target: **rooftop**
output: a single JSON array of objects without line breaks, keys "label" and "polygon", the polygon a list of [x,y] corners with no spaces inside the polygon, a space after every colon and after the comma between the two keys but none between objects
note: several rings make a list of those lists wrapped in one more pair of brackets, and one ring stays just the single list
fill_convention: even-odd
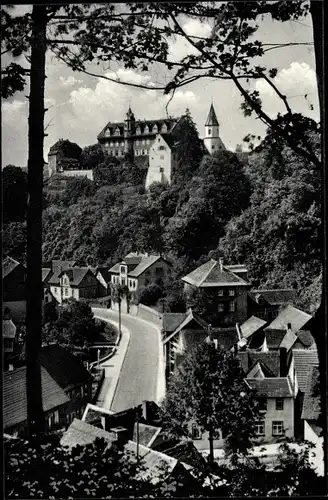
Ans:
[{"label": "rooftop", "polygon": [[319,381],[319,370],[318,366],[311,366],[309,369],[307,378],[301,418],[308,420],[318,420],[320,415],[320,410],[321,406],[320,402]]},{"label": "rooftop", "polygon": [[159,255],[137,255],[133,256],[126,256],[121,262],[117,263],[109,269],[109,273],[120,273],[120,267],[123,263],[127,264],[128,268],[128,276],[133,277],[138,277],[144,272],[152,265],[160,259],[163,258]]},{"label": "rooftop", "polygon": [[263,298],[268,304],[273,305],[281,305],[288,304],[294,301],[296,297],[296,290],[290,289],[274,289],[270,290],[264,289],[263,290],[259,289],[260,290],[251,290],[248,294],[250,298],[257,302],[259,296]]},{"label": "rooftop", "polygon": [[[24,422],[27,420],[27,408],[26,385],[26,366],[10,371],[4,373],[3,392],[3,422],[4,428],[9,428]],[[56,408],[70,401],[63,390],[51,376],[43,366],[41,368],[42,392],[43,410],[46,412]]]},{"label": "rooftop", "polygon": [[227,267],[222,265],[213,259],[210,259],[209,261],[200,266],[190,273],[182,278],[183,281],[189,284],[199,287],[235,286],[247,286],[248,284],[246,281],[239,277]]},{"label": "rooftop", "polygon": [[307,383],[307,379],[309,371],[312,366],[318,366],[319,362],[317,349],[295,349],[291,352],[293,352],[294,363],[297,380],[299,388],[302,392],[305,392]]},{"label": "rooftop", "polygon": [[11,319],[3,319],[2,323],[3,327],[3,335],[2,333],[3,338],[12,339],[14,339],[15,338],[17,329],[15,325],[12,321]]},{"label": "rooftop", "polygon": [[94,276],[92,272],[89,267],[71,267],[73,268],[66,269],[62,271],[61,272],[58,276],[59,278],[65,274],[68,276],[70,286],[79,286],[82,281],[87,274],[90,273]]},{"label": "rooftop", "polygon": [[4,278],[12,272],[16,267],[21,265],[19,262],[12,258],[8,256],[4,258],[2,262],[2,279]]},{"label": "rooftop", "polygon": [[64,389],[72,385],[89,383],[91,376],[80,360],[75,356],[65,349],[55,344],[41,347],[40,358],[42,366],[46,369],[60,387]]},{"label": "rooftop", "polygon": [[252,367],[258,362],[266,367],[274,376],[278,377],[280,373],[280,356],[279,352],[266,352],[244,351],[239,351],[237,356],[246,375]]},{"label": "rooftop", "polygon": [[98,427],[96,427],[84,421],[75,418],[69,427],[64,433],[62,437],[60,442],[62,446],[68,446],[70,449],[78,445],[82,445],[81,446],[93,443],[96,438],[101,438],[111,444],[115,441],[114,435]]},{"label": "rooftop", "polygon": [[219,124],[214,108],[213,104],[211,104],[211,105],[208,116],[206,121],[205,126],[218,126]]},{"label": "rooftop", "polygon": [[287,378],[277,377],[272,378],[247,378],[246,380],[250,387],[256,390],[258,396],[264,396],[274,398],[289,398],[293,397],[291,388],[289,382]]},{"label": "rooftop", "polygon": [[243,337],[247,339],[249,337],[254,333],[262,328],[263,328],[266,323],[266,321],[259,318],[255,316],[252,316],[246,320],[241,326],[240,324],[240,330]]},{"label": "rooftop", "polygon": [[291,325],[291,329],[293,333],[297,333],[301,329],[312,319],[312,316],[299,309],[296,308],[290,305],[283,309],[273,321],[269,324],[267,328],[272,329],[284,330],[290,322]]},{"label": "rooftop", "polygon": [[163,316],[162,330],[167,333],[171,333],[186,319],[187,313],[164,313]]}]

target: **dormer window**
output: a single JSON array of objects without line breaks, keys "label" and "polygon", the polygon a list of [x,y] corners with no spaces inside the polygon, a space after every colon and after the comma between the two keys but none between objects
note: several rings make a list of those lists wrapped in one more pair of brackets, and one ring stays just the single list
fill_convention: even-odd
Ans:
[{"label": "dormer window", "polygon": [[111,129],[106,129],[105,134],[106,137],[109,137],[111,135],[110,130]]},{"label": "dormer window", "polygon": [[146,125],[144,131],[144,133],[149,133],[149,129],[148,125]]},{"label": "dormer window", "polygon": [[140,135],[141,134],[141,130],[139,126],[136,128],[136,134]]},{"label": "dormer window", "polygon": [[155,124],[153,128],[153,133],[157,133],[158,132],[158,128],[156,124]]},{"label": "dormer window", "polygon": [[117,126],[115,130],[115,135],[120,135],[120,130]]},{"label": "dormer window", "polygon": [[121,265],[120,268],[120,273],[122,274],[126,274],[127,272],[127,267],[125,265]]},{"label": "dormer window", "polygon": [[163,133],[167,132],[167,127],[165,123],[164,123],[162,127],[162,131]]}]

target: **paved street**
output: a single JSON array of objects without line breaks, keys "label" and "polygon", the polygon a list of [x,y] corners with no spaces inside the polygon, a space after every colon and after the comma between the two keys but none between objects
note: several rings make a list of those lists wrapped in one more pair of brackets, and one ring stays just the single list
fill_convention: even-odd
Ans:
[{"label": "paved street", "polygon": [[[113,411],[120,411],[129,408],[138,404],[143,400],[151,400],[156,401],[158,390],[159,338],[159,334],[157,329],[152,324],[133,316],[122,314],[122,327],[126,328],[130,334],[130,340],[127,347],[115,392],[110,408]],[[107,309],[93,308],[94,313],[97,317],[118,322],[118,313]],[[107,361],[110,364],[112,360]]]}]

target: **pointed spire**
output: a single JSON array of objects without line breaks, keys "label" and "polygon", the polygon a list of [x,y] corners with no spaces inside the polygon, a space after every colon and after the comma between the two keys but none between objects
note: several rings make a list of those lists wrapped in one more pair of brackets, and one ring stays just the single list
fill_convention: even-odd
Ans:
[{"label": "pointed spire", "polygon": [[218,126],[219,124],[213,105],[212,103],[210,109],[205,125],[206,126]]}]

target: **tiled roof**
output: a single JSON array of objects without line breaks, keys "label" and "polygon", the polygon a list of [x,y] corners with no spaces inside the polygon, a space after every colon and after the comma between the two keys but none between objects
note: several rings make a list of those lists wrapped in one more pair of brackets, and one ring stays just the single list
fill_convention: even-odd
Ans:
[{"label": "tiled roof", "polygon": [[271,371],[274,376],[278,377],[280,373],[280,357],[279,352],[265,352],[243,351],[239,351],[237,355],[238,358],[245,373],[248,373],[251,368],[256,362],[260,362],[260,364],[265,366],[269,370]]},{"label": "tiled roof", "polygon": [[209,261],[200,266],[196,269],[181,279],[185,282],[198,287],[219,286],[227,286],[231,285],[238,286],[236,285],[242,286],[249,285],[246,281],[239,277],[226,267],[222,265],[222,271],[220,264],[216,260],[210,259]]},{"label": "tiled roof", "polygon": [[300,330],[297,335],[301,342],[308,348],[314,346],[315,348],[315,341],[310,331],[306,330]]},{"label": "tiled roof", "polygon": [[286,329],[272,329],[268,327],[264,329],[265,335],[266,340],[268,349],[278,349],[286,333]]},{"label": "tiled roof", "polygon": [[75,356],[65,349],[55,344],[50,345],[41,347],[40,356],[41,363],[58,384],[64,389],[71,385],[87,383],[91,377],[89,373],[80,360]]},{"label": "tiled roof", "polygon": [[[26,385],[26,367],[22,367],[12,371],[4,372],[3,393],[3,418],[4,428],[8,428],[27,421],[27,408]],[[43,410],[46,412],[56,408],[70,401],[66,394],[51,376],[44,367],[41,367],[42,392]]]},{"label": "tiled roof", "polygon": [[89,273],[93,275],[91,276],[94,276],[89,267],[71,267],[73,268],[63,270],[59,275],[59,279],[62,275],[67,274],[68,278],[69,278],[70,286],[76,286],[80,285],[80,284],[88,272]]},{"label": "tiled roof", "polygon": [[263,320],[255,316],[252,316],[246,320],[241,326],[240,324],[240,329],[243,337],[246,338],[250,337],[250,336],[261,328],[267,323]]},{"label": "tiled roof", "polygon": [[258,289],[260,290],[251,290],[248,294],[252,299],[256,301],[256,296],[258,295],[262,296],[265,301],[271,305],[279,305],[288,304],[294,301],[296,297],[296,290],[290,289],[275,289],[271,290],[263,289],[264,290]]},{"label": "tiled roof", "polygon": [[285,329],[290,322],[291,326],[292,333],[296,333],[312,319],[312,316],[290,305],[289,305],[281,311],[277,317],[273,320],[271,324],[269,324],[268,328],[273,329]]},{"label": "tiled roof", "polygon": [[319,384],[319,368],[316,366],[311,366],[309,370],[307,380],[305,393],[303,402],[302,413],[301,418],[308,420],[318,420],[320,415],[320,411],[321,405],[320,401]]},{"label": "tiled roof", "polygon": [[70,449],[78,445],[82,445],[81,446],[93,443],[96,438],[102,438],[110,444],[114,442],[115,440],[114,434],[108,432],[103,429],[96,427],[85,422],[81,420],[75,418],[69,427],[64,433],[61,439],[60,444],[63,446],[68,446]]},{"label": "tiled roof", "polygon": [[135,269],[128,273],[129,276],[134,277],[138,277],[152,265],[160,259],[162,258],[158,255],[159,256],[150,256],[144,257],[141,261],[136,267]]},{"label": "tiled roof", "polygon": [[4,319],[2,323],[3,325],[3,335],[2,333],[3,338],[12,339],[14,339],[15,338],[17,329],[11,319]]},{"label": "tiled roof", "polygon": [[[162,428],[140,423],[139,424],[139,443],[145,446],[151,447],[151,442],[152,442],[160,432]],[[132,441],[137,441],[138,437],[137,421],[134,426],[133,435]]]},{"label": "tiled roof", "polygon": [[62,271],[74,267],[76,263],[75,261],[69,261],[53,260],[51,263],[53,274],[48,281],[49,284],[54,285],[59,285],[59,277]]},{"label": "tiled roof", "polygon": [[306,388],[308,373],[312,366],[318,366],[319,362],[317,349],[295,349],[291,352],[293,352],[294,363],[297,380],[299,388],[302,392],[305,392]]},{"label": "tiled roof", "polygon": [[139,443],[139,447],[136,442],[132,441],[128,441],[125,446],[125,450],[133,456],[137,455],[137,448],[138,446],[139,457],[143,459],[145,470],[140,471],[138,474],[138,479],[145,479],[149,478],[151,482],[155,482],[161,477],[163,472],[163,468],[166,468],[168,477],[177,465],[178,464],[178,460],[164,453],[153,450]]},{"label": "tiled roof", "polygon": [[250,387],[256,390],[258,396],[263,396],[275,398],[286,397],[292,397],[292,391],[287,378],[277,377],[272,378],[247,378],[246,380]]},{"label": "tiled roof", "polygon": [[167,333],[171,333],[186,319],[187,313],[164,313],[163,316],[162,330]]},{"label": "tiled roof", "polygon": [[211,105],[208,116],[206,121],[205,126],[218,126],[219,124],[214,108],[212,103]]},{"label": "tiled roof", "polygon": [[199,325],[201,329],[203,329],[207,332],[209,326],[208,323],[201,318],[197,315],[190,309],[189,309],[187,314],[185,318],[177,327],[172,334],[171,334],[162,342],[165,344],[169,341],[184,328],[191,322],[194,321]]},{"label": "tiled roof", "polygon": [[42,280],[43,284],[45,284],[47,283],[49,279],[51,274],[52,274],[52,270],[49,268],[42,268]]},{"label": "tiled roof", "polygon": [[12,272],[16,267],[20,265],[21,264],[17,261],[8,256],[4,258],[2,262],[2,279],[4,278]]}]

